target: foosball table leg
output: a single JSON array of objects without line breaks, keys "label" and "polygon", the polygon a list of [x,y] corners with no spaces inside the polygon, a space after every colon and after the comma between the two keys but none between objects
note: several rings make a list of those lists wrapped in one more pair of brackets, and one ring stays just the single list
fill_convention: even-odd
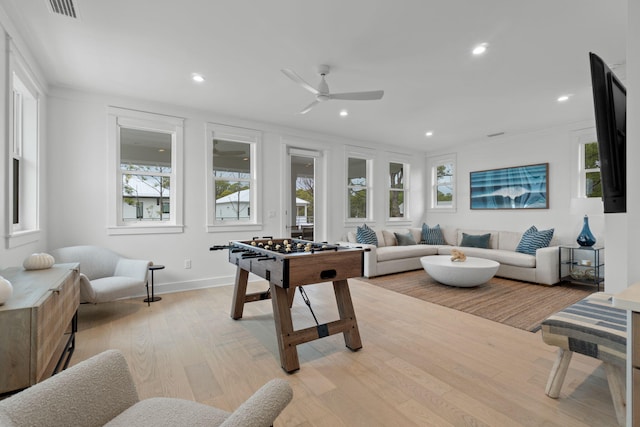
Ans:
[{"label": "foosball table leg", "polygon": [[351,327],[343,333],[346,347],[354,351],[359,350],[362,346],[359,331],[347,280],[343,280],[333,281],[333,284],[339,316],[341,320],[347,320],[351,322]]},{"label": "foosball table leg", "polygon": [[289,294],[293,294],[294,288],[287,290],[270,282],[271,296],[275,325],[280,357],[281,366],[286,372],[290,373],[300,368],[298,355],[296,345],[290,342],[294,331],[289,302]]},{"label": "foosball table leg", "polygon": [[249,272],[239,267],[237,267],[232,304],[231,313],[231,317],[235,320],[242,318],[243,310],[246,296],[246,292]]},{"label": "foosball table leg", "polygon": [[294,286],[287,289],[288,299],[288,304],[289,308],[291,308],[293,304],[296,291],[297,287]]}]

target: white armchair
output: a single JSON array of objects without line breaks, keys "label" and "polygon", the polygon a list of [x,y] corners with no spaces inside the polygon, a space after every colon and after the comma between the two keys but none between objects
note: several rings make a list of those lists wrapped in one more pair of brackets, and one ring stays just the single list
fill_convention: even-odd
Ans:
[{"label": "white armchair", "polygon": [[57,263],[80,262],[80,301],[95,304],[137,295],[146,285],[149,265],[153,265],[151,261],[126,258],[106,248],[85,245],[60,248],[50,252]]},{"label": "white armchair", "polygon": [[125,358],[119,350],[107,350],[23,391],[0,402],[0,426],[13,427],[92,426],[197,426],[246,427],[270,427],[276,418],[292,399],[293,393],[289,383],[282,379],[273,379],[261,387],[232,413],[205,404],[183,399],[159,397],[140,400]]}]

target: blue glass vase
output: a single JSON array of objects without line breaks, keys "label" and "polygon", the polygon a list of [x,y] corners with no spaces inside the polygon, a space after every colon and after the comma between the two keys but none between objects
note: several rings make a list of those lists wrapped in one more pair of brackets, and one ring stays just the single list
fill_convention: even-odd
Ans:
[{"label": "blue glass vase", "polygon": [[580,233],[577,238],[577,242],[580,246],[587,247],[593,246],[597,242],[589,227],[589,223],[587,214],[586,216],[585,214],[583,222],[583,227]]}]

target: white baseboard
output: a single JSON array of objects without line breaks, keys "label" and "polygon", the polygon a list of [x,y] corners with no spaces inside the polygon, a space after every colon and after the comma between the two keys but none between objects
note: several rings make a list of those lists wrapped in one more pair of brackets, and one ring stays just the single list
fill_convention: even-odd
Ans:
[{"label": "white baseboard", "polygon": [[[226,276],[224,277],[220,277],[187,281],[168,283],[154,284],[154,295],[157,295],[201,289],[224,286],[230,286],[234,284],[235,280],[235,276]],[[146,288],[144,288],[140,294],[134,297],[146,297]],[[249,282],[256,281],[265,280],[257,277],[252,280],[252,275],[250,275]],[[148,292],[152,292],[150,288]]]}]

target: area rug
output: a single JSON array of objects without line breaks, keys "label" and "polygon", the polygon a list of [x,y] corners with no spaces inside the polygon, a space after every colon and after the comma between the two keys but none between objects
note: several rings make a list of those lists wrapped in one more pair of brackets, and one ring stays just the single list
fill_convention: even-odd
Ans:
[{"label": "area rug", "polygon": [[443,285],[435,281],[422,269],[408,272],[376,277],[371,279],[359,278],[359,280],[419,299],[468,313],[514,327],[532,332],[538,331],[542,321],[551,315],[597,291],[594,286],[568,283],[551,286],[540,285],[495,277],[488,282],[477,287],[461,288]]}]

